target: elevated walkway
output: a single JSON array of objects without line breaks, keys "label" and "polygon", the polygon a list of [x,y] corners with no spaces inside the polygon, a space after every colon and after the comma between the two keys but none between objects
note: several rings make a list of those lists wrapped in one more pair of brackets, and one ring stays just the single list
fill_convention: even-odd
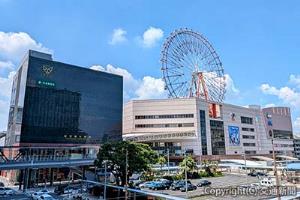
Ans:
[{"label": "elevated walkway", "polygon": [[0,147],[0,170],[28,169],[29,168],[39,169],[40,168],[49,168],[53,167],[57,168],[62,167],[71,167],[92,165],[93,164],[97,154],[98,148],[97,146],[65,146],[67,147],[60,146],[58,147],[52,146],[50,147]]}]

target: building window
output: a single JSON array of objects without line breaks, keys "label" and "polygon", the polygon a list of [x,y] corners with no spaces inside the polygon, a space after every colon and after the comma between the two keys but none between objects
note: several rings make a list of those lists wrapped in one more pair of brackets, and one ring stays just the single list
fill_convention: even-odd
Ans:
[{"label": "building window", "polygon": [[247,117],[241,116],[241,123],[246,124],[253,124],[253,118],[249,117]]},{"label": "building window", "polygon": [[245,154],[255,155],[256,153],[256,151],[245,151]]},{"label": "building window", "polygon": [[253,135],[242,135],[242,138],[245,139],[255,139],[255,136]]},{"label": "building window", "polygon": [[293,134],[292,131],[279,130],[273,129],[274,138],[287,139],[291,139],[293,138]]},{"label": "building window", "polygon": [[250,128],[242,127],[242,131],[254,132],[255,131],[254,128]]},{"label": "building window", "polygon": [[174,114],[170,115],[137,115],[136,114],[135,119],[165,119],[180,118],[194,118],[194,114]]},{"label": "building window", "polygon": [[167,124],[137,124],[136,123],[135,128],[170,128],[185,127],[194,127],[194,123],[171,123]]},{"label": "building window", "polygon": [[243,146],[247,146],[251,147],[256,146],[255,143],[243,143]]}]

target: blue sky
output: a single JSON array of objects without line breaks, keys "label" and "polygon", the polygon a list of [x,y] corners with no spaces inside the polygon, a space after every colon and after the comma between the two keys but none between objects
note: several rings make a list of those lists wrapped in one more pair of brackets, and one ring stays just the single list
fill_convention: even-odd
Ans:
[{"label": "blue sky", "polygon": [[[240,105],[257,104],[264,106],[270,104],[291,106],[293,113],[294,128],[300,131],[300,25],[300,1],[267,1],[257,0],[241,1],[237,0],[183,1],[174,0],[164,1],[153,0],[109,1],[50,0],[40,1],[28,0],[24,1],[0,0],[0,51],[0,92],[0,130],[5,128],[8,97],[7,92],[3,92],[9,85],[9,74],[16,69],[26,48],[32,48],[53,52],[55,60],[88,67],[96,65],[109,71],[126,75],[126,99],[149,97],[165,94],[156,87],[161,87],[160,52],[164,40],[173,30],[183,27],[188,27],[203,34],[213,45],[220,57],[226,73],[231,77],[226,102]],[[147,42],[143,35],[152,26],[154,30],[150,35]],[[143,92],[146,88],[152,91],[147,97]],[[114,30],[119,37],[113,42]]]}]

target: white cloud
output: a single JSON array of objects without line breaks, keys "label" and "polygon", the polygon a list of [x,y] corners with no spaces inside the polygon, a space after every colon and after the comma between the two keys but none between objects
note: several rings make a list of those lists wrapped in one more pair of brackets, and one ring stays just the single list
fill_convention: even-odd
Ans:
[{"label": "white cloud", "polygon": [[10,97],[12,84],[14,75],[15,75],[15,71],[13,71],[9,73],[7,77],[0,77],[0,86],[1,90],[0,91],[0,97],[3,96],[1,97],[7,98],[9,99]]},{"label": "white cloud", "polygon": [[9,70],[13,70],[15,66],[11,61],[0,61],[0,71],[2,69]]},{"label": "white cloud", "polygon": [[239,94],[239,90],[236,87],[233,80],[229,74],[225,74],[225,82],[226,94],[229,95],[235,95]]},{"label": "white cloud", "polygon": [[279,99],[283,100],[284,103],[291,105],[295,107],[299,107],[300,105],[300,93],[291,88],[284,86],[286,87],[277,88],[268,84],[263,84],[260,86],[260,90],[265,94],[274,95],[278,97]]},{"label": "white cloud", "polygon": [[159,78],[157,79],[153,77],[149,76],[145,76],[142,80],[134,78],[132,74],[125,69],[108,64],[106,67],[104,67],[100,65],[95,65],[89,68],[95,70],[107,72],[123,76],[124,94],[124,100],[127,101],[131,99],[144,99],[159,98],[166,97],[166,94],[164,88],[164,82]]},{"label": "white cloud", "polygon": [[297,134],[300,138],[300,117],[298,117],[294,120],[293,127],[295,131],[294,135],[295,134]]},{"label": "white cloud", "polygon": [[109,44],[114,45],[119,43],[123,43],[123,42],[127,41],[127,40],[126,36],[127,32],[121,28],[117,28],[119,29],[114,29],[111,40],[110,39]]},{"label": "white cloud", "polygon": [[45,47],[40,43],[37,42],[26,33],[22,32],[17,33],[11,32],[5,33],[7,32],[0,32],[0,59],[15,62],[15,61],[19,62],[21,59],[29,49],[31,49],[39,51],[52,53],[53,52],[49,49]]},{"label": "white cloud", "polygon": [[105,68],[99,65],[94,65],[89,68],[97,71],[105,71]]},{"label": "white cloud", "polygon": [[149,48],[155,46],[158,41],[162,39],[164,33],[162,29],[153,27],[151,27],[147,29],[143,34],[142,39],[142,43],[144,47]]},{"label": "white cloud", "polygon": [[294,122],[294,127],[298,129],[299,131],[300,129],[300,117],[297,117]]},{"label": "white cloud", "polygon": [[9,101],[3,100],[0,99],[0,131],[2,130],[6,130],[7,128],[7,124],[9,109]]},{"label": "white cloud", "polygon": [[300,75],[297,75],[291,74],[289,78],[289,82],[296,85],[296,86],[300,88]]},{"label": "white cloud", "polygon": [[11,89],[14,75],[15,75],[15,71],[13,71],[9,73],[7,77],[0,77],[0,131],[8,129],[7,128],[7,123],[8,117],[9,105],[11,93]]},{"label": "white cloud", "polygon": [[270,103],[265,105],[264,104],[263,108],[274,107],[277,105],[273,103]]},{"label": "white cloud", "polygon": [[166,98],[167,96],[165,89],[165,84],[163,80],[159,78],[157,79],[149,76],[145,76],[142,81],[140,85],[137,89],[135,93],[136,93],[138,99],[143,99],[160,98]]}]

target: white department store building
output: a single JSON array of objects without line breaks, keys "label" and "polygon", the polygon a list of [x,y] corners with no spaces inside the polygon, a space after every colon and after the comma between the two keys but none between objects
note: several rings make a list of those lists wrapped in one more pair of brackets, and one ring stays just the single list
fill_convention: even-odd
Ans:
[{"label": "white department store building", "polygon": [[290,109],[287,107],[275,107],[262,109],[258,106],[249,106],[248,108],[234,105],[226,104],[209,103],[197,98],[180,98],[176,99],[142,100],[133,100],[125,104],[123,112],[123,139],[146,143],[150,145],[161,154],[165,154],[168,151],[174,158],[180,156],[186,151],[196,157],[201,156],[223,158],[245,155],[258,155],[271,156],[272,150],[272,131],[274,134],[274,146],[276,154],[293,156],[293,135]]}]

